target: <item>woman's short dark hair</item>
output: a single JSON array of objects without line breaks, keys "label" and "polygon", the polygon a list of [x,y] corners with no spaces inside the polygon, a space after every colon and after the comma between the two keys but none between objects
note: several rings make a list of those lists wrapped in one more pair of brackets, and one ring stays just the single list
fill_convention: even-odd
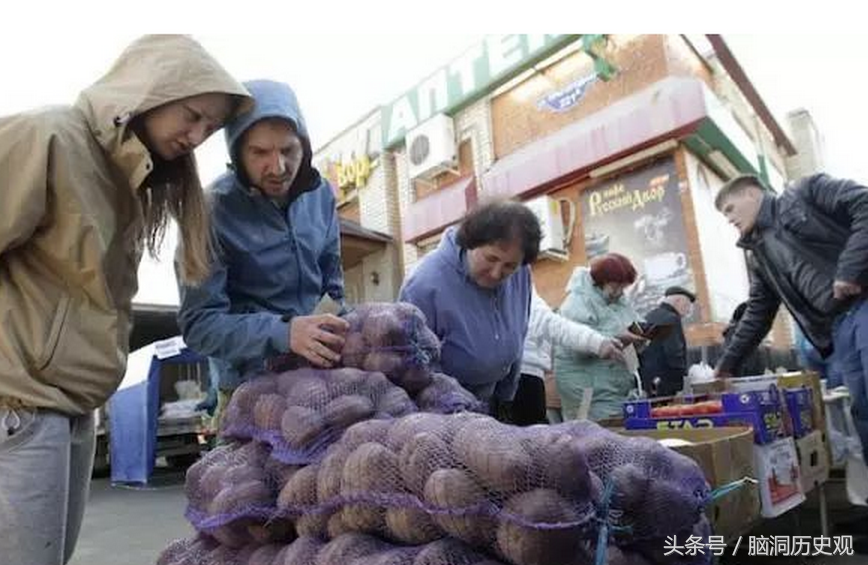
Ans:
[{"label": "woman's short dark hair", "polygon": [[519,242],[523,253],[522,264],[529,264],[535,261],[538,255],[542,233],[537,216],[526,206],[520,202],[500,200],[480,205],[469,212],[461,222],[456,235],[456,241],[462,248],[470,250],[486,245],[502,242]]}]

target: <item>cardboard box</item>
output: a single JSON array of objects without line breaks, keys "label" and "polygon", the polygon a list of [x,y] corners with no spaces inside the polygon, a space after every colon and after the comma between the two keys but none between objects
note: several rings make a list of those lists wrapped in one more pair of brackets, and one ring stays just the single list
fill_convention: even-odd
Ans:
[{"label": "cardboard box", "polygon": [[821,431],[816,430],[795,441],[799,460],[803,493],[807,493],[820,484],[829,480],[830,465],[827,448]]},{"label": "cardboard box", "polygon": [[827,428],[825,410],[823,399],[823,393],[818,372],[805,371],[803,372],[797,372],[785,373],[778,375],[778,386],[785,389],[797,388],[805,386],[811,389],[811,402],[813,407],[812,414],[814,429],[821,432],[829,461],[831,460],[831,449],[827,435]]},{"label": "cardboard box", "polygon": [[767,444],[754,446],[754,463],[759,481],[762,517],[774,518],[794,508],[803,502],[805,498],[802,488],[800,468],[794,440],[790,436]]},{"label": "cardboard box", "polygon": [[797,439],[805,436],[815,430],[814,424],[812,396],[811,388],[806,387],[801,387],[792,389],[784,388],[783,390],[789,423],[793,437]]},{"label": "cardboard box", "polygon": [[[757,478],[754,466],[753,433],[751,427],[724,427],[707,429],[655,430],[618,430],[625,435],[650,437],[658,440],[669,438],[680,439],[691,444],[671,447],[676,451],[696,461],[702,469],[709,483],[713,489],[747,477]],[[746,532],[760,520],[760,499],[758,485],[746,483],[743,487],[727,494],[709,504],[705,511],[716,535],[722,535],[729,542]]]},{"label": "cardboard box", "polygon": [[[751,426],[755,433],[755,444],[765,444],[785,436],[784,422],[780,396],[775,389],[725,393],[720,396],[723,412],[719,413],[697,415],[656,417],[652,416],[652,403],[648,400],[625,402],[623,408],[625,427],[629,429],[682,429]],[[691,402],[691,397],[684,397],[687,402]]]}]

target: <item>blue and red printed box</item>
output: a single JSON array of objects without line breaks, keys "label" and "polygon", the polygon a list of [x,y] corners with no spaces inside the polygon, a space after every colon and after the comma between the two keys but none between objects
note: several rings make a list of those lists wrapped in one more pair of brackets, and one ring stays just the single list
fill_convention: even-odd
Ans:
[{"label": "blue and red printed box", "polygon": [[650,400],[642,400],[625,402],[623,408],[625,429],[661,429],[709,428],[735,426],[751,426],[754,430],[754,439],[756,444],[766,444],[787,435],[784,423],[779,391],[775,386],[765,391],[731,392],[720,394],[722,412],[718,413],[683,416],[653,417]]}]

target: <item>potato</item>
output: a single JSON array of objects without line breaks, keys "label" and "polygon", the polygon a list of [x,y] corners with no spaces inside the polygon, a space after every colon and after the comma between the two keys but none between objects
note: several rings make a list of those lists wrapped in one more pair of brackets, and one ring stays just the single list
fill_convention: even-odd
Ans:
[{"label": "potato", "polygon": [[426,325],[417,332],[416,339],[418,346],[427,352],[436,359],[438,359],[441,348],[441,342],[435,333]]},{"label": "potato", "polygon": [[408,363],[406,363],[404,369],[393,376],[393,382],[404,389],[411,394],[417,394],[432,383],[431,371],[427,363],[422,365],[416,364],[408,359]]},{"label": "potato", "polygon": [[387,547],[385,543],[380,541],[375,538],[361,534],[348,533],[340,536],[327,543],[318,553],[314,565],[344,565],[352,559],[363,557],[377,553]]},{"label": "potato", "polygon": [[298,517],[295,523],[295,529],[299,536],[306,536],[318,538],[323,538],[327,536],[327,528],[328,516],[322,513],[308,513]]},{"label": "potato", "polygon": [[590,494],[591,500],[596,504],[602,502],[605,491],[604,483],[596,473],[590,472],[590,483],[591,487]]},{"label": "potato", "polygon": [[493,543],[497,523],[491,518],[482,514],[490,503],[484,491],[467,472],[457,469],[440,469],[431,474],[424,488],[424,499],[427,504],[436,509],[447,510],[469,510],[466,515],[452,515],[445,513],[434,513],[433,518],[435,523],[449,535],[476,546],[487,546]]},{"label": "potato", "polygon": [[386,437],[386,445],[394,451],[399,452],[408,441],[415,435],[422,432],[440,433],[445,431],[447,422],[443,417],[435,414],[416,413],[401,418],[393,423]]},{"label": "potato", "polygon": [[346,428],[359,421],[370,418],[374,413],[374,405],[370,399],[359,395],[345,395],[332,400],[325,408],[323,412],[323,420],[327,426],[340,429]]},{"label": "potato", "polygon": [[[403,486],[400,481],[396,456],[383,445],[376,443],[365,443],[354,450],[345,463],[341,483],[341,494],[347,496],[379,492],[399,492]],[[385,527],[385,511],[373,503],[360,503],[345,505],[342,514],[342,520],[350,528],[355,531],[374,533],[382,531]]]},{"label": "potato", "polygon": [[500,553],[511,562],[523,565],[549,565],[553,563],[575,563],[581,548],[581,529],[577,526],[549,529],[538,529],[524,526],[510,519],[510,514],[522,520],[541,525],[546,524],[551,525],[578,521],[579,516],[570,503],[552,489],[537,489],[518,494],[509,499],[504,507],[505,514],[501,516],[497,530],[497,547]]},{"label": "potato", "polygon": [[404,356],[397,352],[385,351],[373,351],[368,353],[363,362],[362,367],[365,371],[382,373],[393,382],[396,375],[400,374],[405,367],[406,363]]},{"label": "potato", "polygon": [[385,518],[385,510],[373,503],[349,503],[344,506],[340,514],[340,523],[350,531],[371,534],[378,534],[384,531],[386,527]]},{"label": "potato", "polygon": [[236,522],[216,528],[208,533],[220,544],[228,548],[238,549],[249,543],[250,539],[246,529],[248,525],[243,521],[236,521]]},{"label": "potato", "polygon": [[629,515],[636,513],[641,513],[644,507],[648,491],[652,486],[651,480],[642,469],[635,465],[629,464],[616,468],[609,477],[612,484],[611,506],[623,511]]},{"label": "potato", "polygon": [[386,529],[390,538],[398,542],[411,545],[418,545],[428,543],[443,537],[443,534],[428,514],[418,508],[389,508],[385,514],[385,521]]},{"label": "potato", "polygon": [[[611,472],[623,462],[618,460],[622,457],[616,454],[623,453],[624,449],[623,443],[616,434],[602,433],[596,433],[584,436],[580,436],[580,448],[584,455],[590,469],[601,477],[608,477]],[[617,437],[611,438],[612,434]]]},{"label": "potato", "polygon": [[278,492],[282,489],[295,473],[304,468],[303,466],[291,465],[280,462],[275,459],[269,458],[264,465],[264,470],[268,481],[273,484]]},{"label": "potato", "polygon": [[406,345],[408,341],[408,331],[411,327],[397,317],[391,308],[383,308],[372,312],[366,316],[362,324],[362,334],[367,345],[373,348],[383,348]]},{"label": "potato", "polygon": [[200,485],[200,490],[202,497],[206,500],[211,500],[224,488],[224,478],[227,468],[221,464],[215,464],[207,469],[203,475]]},{"label": "potato", "polygon": [[268,377],[258,377],[244,383],[233,392],[231,397],[230,406],[234,404],[241,413],[247,414],[251,413],[260,397],[277,391],[277,384],[274,378]]},{"label": "potato", "polygon": [[317,479],[319,468],[315,465],[304,467],[294,474],[281,491],[277,500],[277,506],[280,510],[301,513],[307,508],[317,504]]},{"label": "potato", "polygon": [[431,383],[416,396],[416,402],[421,410],[443,413],[451,413],[469,410],[478,410],[480,402],[473,394],[460,385],[457,380],[441,373],[433,373],[431,377]]},{"label": "potato", "polygon": [[393,388],[394,386],[384,374],[380,372],[363,372],[366,376],[365,382],[365,386],[370,390],[372,394],[380,394]]},{"label": "potato", "polygon": [[212,501],[209,506],[209,514],[213,516],[228,514],[236,512],[246,508],[273,505],[273,500],[271,491],[265,484],[259,481],[250,481],[224,487]]},{"label": "potato", "polygon": [[366,386],[368,382],[368,373],[357,368],[349,367],[345,367],[327,371],[328,378],[326,379],[332,394],[350,394]]},{"label": "potato", "polygon": [[298,378],[296,382],[286,391],[286,399],[289,406],[302,406],[317,409],[323,407],[331,400],[332,396],[329,390],[328,385],[323,376],[310,375]]},{"label": "potato", "polygon": [[370,442],[361,445],[352,452],[344,464],[341,483],[341,495],[347,495],[372,492],[400,492],[403,488],[398,467],[398,457],[382,444]]},{"label": "potato", "polygon": [[344,365],[357,367],[362,365],[364,358],[367,354],[369,349],[365,342],[364,338],[361,332],[357,331],[351,331],[346,334],[344,347],[341,353],[341,360]]},{"label": "potato", "polygon": [[473,472],[485,487],[505,495],[517,492],[527,488],[535,462],[518,442],[503,441],[504,433],[509,427],[495,423],[493,419],[469,421],[459,430],[453,441],[453,451],[457,459]]},{"label": "potato", "polygon": [[353,531],[344,521],[342,517],[342,512],[338,511],[328,516],[325,528],[326,533],[331,540],[341,535],[348,533],[352,533]]},{"label": "potato", "polygon": [[314,561],[317,554],[325,544],[315,537],[309,537],[300,537],[289,545],[284,555],[283,563],[277,563],[274,565],[311,565]]},{"label": "potato", "polygon": [[567,498],[588,501],[591,496],[591,486],[588,466],[580,445],[581,441],[565,434],[548,432],[542,429],[540,434],[529,431],[526,446],[533,461],[544,463],[538,467],[542,470],[542,483],[533,486],[555,489]]},{"label": "potato", "polygon": [[385,420],[373,419],[371,420],[365,420],[352,425],[345,431],[340,441],[341,445],[346,449],[353,450],[362,444],[370,442],[383,443],[394,422]]},{"label": "potato", "polygon": [[418,496],[422,496],[429,477],[435,470],[454,466],[450,449],[446,443],[435,434],[422,432],[415,435],[404,445],[400,452],[399,459],[399,469],[405,485],[410,491]]},{"label": "potato", "polygon": [[274,544],[265,545],[255,550],[247,560],[247,565],[272,565],[276,557],[281,550],[283,546]]},{"label": "potato", "polygon": [[283,372],[275,376],[275,380],[277,388],[277,392],[286,397],[298,383],[308,380],[322,380],[322,375],[320,370],[312,367],[303,367],[298,369]]},{"label": "potato", "polygon": [[317,498],[319,503],[322,504],[327,502],[340,494],[344,464],[349,456],[350,452],[341,446],[337,445],[329,449],[326,455],[320,464],[317,476]]},{"label": "potato", "polygon": [[192,494],[201,492],[202,488],[202,479],[205,473],[211,468],[211,462],[203,458],[198,460],[192,465],[188,469],[185,476],[185,491],[189,497]]},{"label": "potato", "polygon": [[[448,538],[444,538],[424,546],[414,560],[413,565],[472,565],[478,561],[483,560],[482,556],[463,543],[457,540]],[[554,560],[550,565],[561,564]]]},{"label": "potato", "polygon": [[349,565],[413,565],[415,556],[418,552],[413,548],[396,548],[359,558],[351,561]]},{"label": "potato", "polygon": [[378,397],[376,403],[376,412],[386,414],[393,417],[400,417],[411,413],[416,412],[416,406],[404,389],[398,387],[392,386],[388,391]]},{"label": "potato", "polygon": [[289,406],[282,415],[281,428],[283,436],[292,448],[299,449],[304,449],[320,437],[325,429],[326,425],[322,417],[314,410],[301,406]]},{"label": "potato", "polygon": [[242,463],[231,466],[225,469],[223,477],[223,485],[236,485],[251,481],[266,482],[266,476],[263,469],[248,463]]},{"label": "potato", "polygon": [[426,319],[424,313],[414,304],[410,302],[397,302],[389,305],[389,306],[399,320],[404,321],[409,320],[415,323],[426,323]]},{"label": "potato", "polygon": [[256,544],[263,545],[270,543],[274,541],[271,536],[271,533],[267,527],[263,524],[256,523],[247,525],[247,534]]},{"label": "potato", "polygon": [[277,431],[281,430],[281,423],[283,415],[287,407],[286,399],[282,396],[276,393],[271,393],[260,396],[255,405],[254,412],[254,423],[260,430]]}]

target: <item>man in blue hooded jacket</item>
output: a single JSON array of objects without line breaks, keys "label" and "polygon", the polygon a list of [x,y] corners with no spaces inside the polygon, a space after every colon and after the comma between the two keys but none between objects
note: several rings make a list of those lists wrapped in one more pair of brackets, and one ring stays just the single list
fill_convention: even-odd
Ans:
[{"label": "man in blue hooded jacket", "polygon": [[333,366],[338,360],[347,323],[334,315],[310,315],[325,294],[342,305],[344,300],[343,274],[340,259],[340,235],[336,201],[331,187],[311,164],[312,152],[308,133],[294,92],[288,85],[265,80],[244,83],[255,100],[255,108],[226,126],[226,140],[232,163],[231,168],[210,187],[215,254],[210,277],[198,287],[182,287],[179,322],[186,344],[198,353],[212,357],[219,390],[229,392],[263,366],[263,359],[291,353],[321,368]]}]

